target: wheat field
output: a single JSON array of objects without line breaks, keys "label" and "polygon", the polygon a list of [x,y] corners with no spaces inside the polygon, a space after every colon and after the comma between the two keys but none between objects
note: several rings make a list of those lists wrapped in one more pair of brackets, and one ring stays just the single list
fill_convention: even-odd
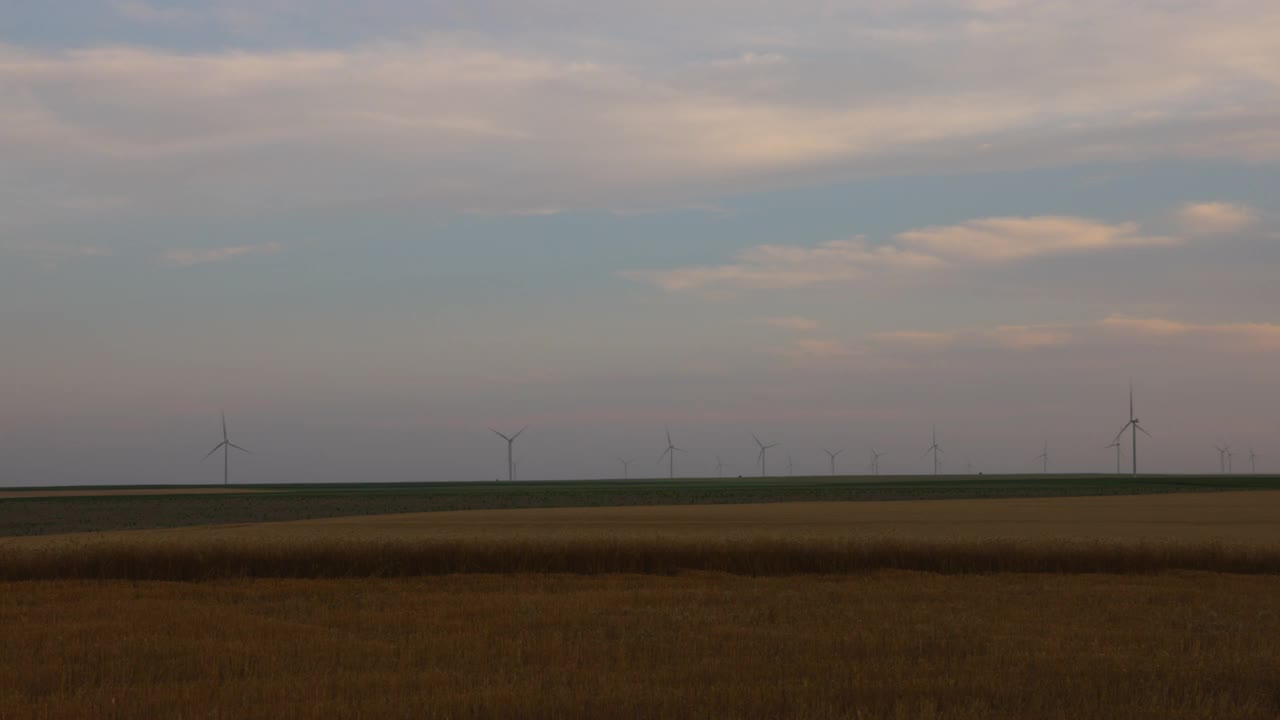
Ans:
[{"label": "wheat field", "polygon": [[198,583],[72,581],[7,584],[1,594],[0,718],[283,718],[595,718],[1032,718],[1272,719],[1280,715],[1280,616],[1277,612],[1278,577],[1201,573],[1155,575],[944,575],[881,571],[860,577],[749,578],[705,573],[668,576],[483,575],[371,580],[244,580]]},{"label": "wheat field", "polygon": [[1280,718],[1280,554],[1280,493],[1225,493],[1193,496],[499,511],[348,518],[268,524],[0,539],[0,718],[488,718],[1040,718],[1241,718]]}]

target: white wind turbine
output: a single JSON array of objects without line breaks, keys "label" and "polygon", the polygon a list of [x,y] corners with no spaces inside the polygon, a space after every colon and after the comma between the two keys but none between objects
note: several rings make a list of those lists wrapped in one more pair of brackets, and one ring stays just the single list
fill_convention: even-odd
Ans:
[{"label": "white wind turbine", "polygon": [[843,448],[837,451],[831,451],[824,448],[824,453],[828,454],[830,461],[830,473],[833,477],[836,473],[836,458],[846,450]]},{"label": "white wind turbine", "polygon": [[789,476],[794,476],[794,470],[792,457],[789,452],[786,457],[787,457],[787,467]]},{"label": "white wind turbine", "polygon": [[1226,473],[1228,470],[1228,458],[1230,451],[1230,447],[1229,443],[1224,445],[1215,445],[1214,448],[1219,452],[1220,462],[1220,474]]},{"label": "white wind turbine", "polygon": [[719,477],[723,478],[723,471],[728,465],[724,463],[720,455],[716,455],[717,462],[716,466],[716,470]]},{"label": "white wind turbine", "polygon": [[1034,458],[1037,460],[1043,460],[1042,472],[1047,474],[1048,456],[1048,443],[1046,439],[1042,453]]},{"label": "white wind turbine", "polygon": [[936,437],[936,426],[934,426],[932,433],[932,445],[922,454],[922,458],[927,456],[932,453],[933,457],[933,474],[938,476],[939,468],[939,461],[938,456],[942,451],[941,447],[938,445]]},{"label": "white wind turbine", "polygon": [[1116,474],[1118,475],[1121,471],[1121,453],[1122,445],[1117,438],[1117,440],[1105,447],[1110,448],[1114,447],[1116,450]]},{"label": "white wind turbine", "polygon": [[1152,437],[1145,429],[1140,426],[1140,421],[1136,416],[1134,410],[1133,387],[1130,381],[1129,390],[1129,419],[1122,429],[1117,435],[1113,442],[1118,442],[1126,431],[1130,431],[1132,435],[1132,473],[1135,478],[1137,475],[1137,432],[1141,432],[1150,438]]},{"label": "white wind turbine", "polygon": [[1251,447],[1249,453],[1249,458],[1251,470],[1251,473],[1256,474],[1256,459],[1257,455]]},{"label": "white wind turbine", "polygon": [[772,443],[767,445],[760,441],[759,438],[752,434],[753,439],[759,447],[758,460],[761,470],[761,477],[766,477],[766,452],[767,450],[778,446],[778,443]]},{"label": "white wind turbine", "polygon": [[871,450],[872,458],[870,468],[875,476],[879,476],[880,471],[879,459],[888,453],[878,452],[874,449]]},{"label": "white wind turbine", "polygon": [[686,452],[673,444],[670,432],[669,431],[669,426],[666,430],[667,445],[665,451],[659,459],[659,463],[664,459],[669,459],[669,475],[670,479],[674,479],[674,458],[676,452]]},{"label": "white wind turbine", "polygon": [[622,465],[624,470],[624,480],[629,480],[629,465],[635,460],[631,459],[626,459],[619,457],[618,460]]},{"label": "white wind turbine", "polygon": [[508,446],[508,471],[509,481],[515,481],[515,463],[513,457],[513,445],[516,439],[529,427],[527,425],[518,432],[513,435],[509,436],[490,428],[491,431],[506,441]]},{"label": "white wind turbine", "polygon": [[229,441],[225,412],[221,413],[223,440],[202,458],[201,462],[214,454],[217,450],[222,449],[224,452],[224,486],[229,484],[229,449],[233,448],[248,454],[252,454],[251,452]]}]

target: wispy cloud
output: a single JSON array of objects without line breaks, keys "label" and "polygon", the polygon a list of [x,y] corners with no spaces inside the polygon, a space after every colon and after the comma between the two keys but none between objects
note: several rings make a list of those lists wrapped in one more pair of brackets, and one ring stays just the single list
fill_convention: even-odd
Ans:
[{"label": "wispy cloud", "polygon": [[[582,5],[581,41],[570,45],[504,37],[479,9],[458,12],[475,20],[465,31],[440,32],[439,13],[412,10],[413,3],[393,3],[395,13],[417,17],[420,25],[387,23],[384,36],[323,48],[243,49],[197,53],[114,45],[55,51],[0,45],[0,156],[0,183],[43,173],[65,179],[64,196],[118,195],[125,206],[182,214],[256,211],[268,196],[276,208],[403,205],[506,211],[685,205],[740,190],[854,176],[1026,167],[1152,157],[1224,157],[1247,162],[1280,158],[1280,47],[1273,39],[1280,6],[1265,0],[1186,3],[1173,10],[1153,2],[1016,3],[980,8],[964,2],[945,3],[949,12],[925,13],[901,3],[843,8],[808,0],[783,9],[708,3],[671,4],[666,10],[688,24],[687,35],[658,48],[619,30],[653,22],[646,4]],[[136,0],[119,0],[117,12],[143,23],[185,23],[204,13],[251,25],[257,12],[331,31],[360,13],[337,4],[267,3],[228,0],[205,9]],[[67,200],[34,193],[0,204],[0,212],[62,218]],[[553,25],[565,15],[499,2],[523,21]],[[948,83],[936,83],[936,67],[948,67]],[[350,177],[380,178],[381,182],[351,183]],[[1108,23],[1092,22],[1106,8]]]},{"label": "wispy cloud", "polygon": [[[1191,323],[1155,316],[1136,316],[1115,314],[1090,322],[969,327],[937,331],[903,330],[878,332],[856,339],[808,338],[789,344],[784,354],[814,358],[861,355],[870,356],[880,353],[903,354],[936,354],[952,349],[976,349],[1022,351],[1043,351],[1073,346],[1108,347],[1180,343],[1191,349],[1234,351],[1265,351],[1280,350],[1280,324],[1251,322]],[[808,352],[812,348],[839,348],[839,353]]]},{"label": "wispy cloud", "polygon": [[794,316],[784,316],[780,317],[766,317],[756,318],[750,321],[752,324],[772,327],[789,330],[800,331],[813,331],[818,329],[818,325],[817,321],[809,318]]},{"label": "wispy cloud", "polygon": [[1187,232],[1199,234],[1224,234],[1238,232],[1255,224],[1258,220],[1258,214],[1254,209],[1244,205],[1225,202],[1203,202],[1188,204],[1179,209],[1177,216],[1180,226]]},{"label": "wispy cloud", "polygon": [[872,275],[933,270],[959,264],[992,264],[1065,253],[1102,251],[1122,248],[1171,246],[1180,242],[1177,238],[1142,233],[1135,223],[1108,224],[1085,218],[1057,216],[1001,217],[974,220],[951,226],[934,226],[898,233],[890,244],[871,245],[866,238],[827,242],[815,247],[764,245],[743,251],[734,263],[627,273],[632,277],[648,280],[671,292],[704,289],[768,289],[822,286],[854,281]]},{"label": "wispy cloud", "polygon": [[283,248],[281,243],[273,241],[263,244],[201,249],[173,249],[166,252],[163,257],[166,264],[177,267],[187,267],[203,264],[223,262],[245,256],[278,254]]}]

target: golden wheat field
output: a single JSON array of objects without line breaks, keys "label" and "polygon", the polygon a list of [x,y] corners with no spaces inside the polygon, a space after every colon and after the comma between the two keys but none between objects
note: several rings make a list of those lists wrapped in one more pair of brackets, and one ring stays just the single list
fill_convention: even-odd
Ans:
[{"label": "golden wheat field", "polygon": [[1272,719],[1280,715],[1279,577],[1200,573],[1134,577],[1110,575],[963,575],[881,572],[859,577],[746,578],[717,574],[646,576],[485,575],[373,580],[243,580],[205,583],[41,582],[5,586],[0,602],[5,641],[0,647],[0,716],[7,718],[314,718],[680,718],[1187,718]]},{"label": "golden wheat field", "polygon": [[0,552],[0,718],[270,717],[785,718],[1277,718],[1280,706],[1280,493],[1219,493],[1205,495],[965,501],[480,511],[3,539]]}]

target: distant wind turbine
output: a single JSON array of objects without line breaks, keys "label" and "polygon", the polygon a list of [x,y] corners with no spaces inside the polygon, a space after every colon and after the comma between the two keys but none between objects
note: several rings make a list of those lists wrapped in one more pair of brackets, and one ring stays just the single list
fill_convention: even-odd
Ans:
[{"label": "distant wind turbine", "polygon": [[787,457],[787,467],[789,476],[794,476],[794,472],[792,456],[789,452],[786,457]]},{"label": "distant wind turbine", "polygon": [[234,448],[246,453],[251,454],[251,452],[229,441],[225,413],[221,413],[223,440],[202,458],[201,462],[214,454],[217,450],[222,449],[224,452],[224,486],[229,484],[229,449]]},{"label": "distant wind turbine", "polygon": [[1113,442],[1118,442],[1126,431],[1131,432],[1132,438],[1132,473],[1135,478],[1137,474],[1137,434],[1139,431],[1151,438],[1152,437],[1145,429],[1141,427],[1139,419],[1135,415],[1134,408],[1133,389],[1132,382],[1130,382],[1129,389],[1129,420],[1117,435]]},{"label": "distant wind turbine", "polygon": [[1122,445],[1118,439],[1106,447],[1106,448],[1110,448],[1114,447],[1116,450],[1116,475],[1120,474],[1121,470],[1121,453]]},{"label": "distant wind turbine", "polygon": [[1214,448],[1219,452],[1220,460],[1220,474],[1228,471],[1228,458],[1230,451],[1230,444],[1224,445],[1215,445]]},{"label": "distant wind turbine", "polygon": [[629,465],[635,460],[631,459],[626,459],[619,457],[618,460],[622,465],[624,470],[624,480],[629,480]]},{"label": "distant wind turbine", "polygon": [[759,438],[752,434],[753,439],[759,447],[758,460],[761,470],[761,477],[766,477],[766,451],[771,448],[776,447],[779,443],[773,443],[767,445],[760,441]]},{"label": "distant wind turbine", "polygon": [[846,450],[843,448],[835,452],[825,449],[822,450],[829,456],[830,462],[830,472],[833,477],[836,473],[836,458]]},{"label": "distant wind turbine", "polygon": [[1047,473],[1048,457],[1048,443],[1046,439],[1042,453],[1034,458],[1043,461],[1042,470],[1043,473]]},{"label": "distant wind turbine", "polygon": [[674,445],[668,427],[666,431],[667,446],[664,452],[659,459],[659,464],[664,458],[669,460],[669,477],[674,480],[674,458],[676,452],[684,452],[684,450]]},{"label": "distant wind turbine", "polygon": [[933,474],[938,476],[939,468],[939,461],[938,456],[942,451],[937,442],[936,435],[936,426],[934,426],[932,433],[932,445],[922,454],[922,458],[931,454],[933,455]]},{"label": "distant wind turbine", "polygon": [[718,476],[719,477],[723,478],[723,469],[729,466],[724,463],[720,455],[716,456],[717,461],[716,468]]},{"label": "distant wind turbine", "polygon": [[880,472],[879,459],[888,453],[878,452],[873,449],[871,450],[872,458],[870,468],[875,476],[879,476]]},{"label": "distant wind turbine", "polygon": [[1227,451],[1227,474],[1233,474],[1233,454],[1231,450],[1230,446],[1228,446]]},{"label": "distant wind turbine", "polygon": [[1256,458],[1257,456],[1252,448],[1249,451],[1249,458],[1251,469],[1251,473],[1256,474]]},{"label": "distant wind turbine", "polygon": [[508,471],[509,481],[515,481],[515,463],[513,457],[513,445],[516,439],[529,427],[527,425],[518,432],[511,436],[506,435],[491,428],[488,429],[506,441],[508,445]]}]

